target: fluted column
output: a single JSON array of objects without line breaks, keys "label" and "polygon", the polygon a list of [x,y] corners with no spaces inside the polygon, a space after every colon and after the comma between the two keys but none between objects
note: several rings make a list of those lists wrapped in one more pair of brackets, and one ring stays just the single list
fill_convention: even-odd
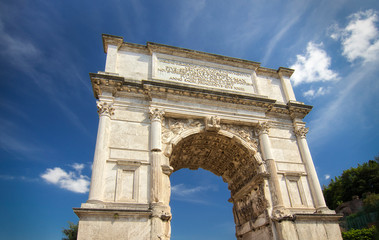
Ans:
[{"label": "fluted column", "polygon": [[258,127],[257,125],[256,132],[259,137],[261,150],[263,158],[266,163],[267,167],[270,177],[270,183],[273,194],[272,199],[273,197],[273,204],[274,214],[276,211],[274,210],[279,210],[284,208],[283,200],[282,195],[280,188],[279,178],[278,177],[276,165],[271,149],[271,144],[268,136],[270,125],[268,122],[259,122]]},{"label": "fluted column", "polygon": [[114,109],[111,104],[103,101],[98,101],[97,104],[99,116],[99,123],[95,151],[92,172],[91,182],[88,202],[101,202],[103,193],[103,175],[107,158],[109,154],[109,150],[108,146],[110,131],[110,116],[114,114]]},{"label": "fluted column", "polygon": [[302,159],[305,165],[307,172],[308,179],[311,190],[313,196],[316,209],[319,212],[325,211],[329,210],[325,202],[322,191],[319,181],[309,149],[306,139],[306,135],[309,129],[303,126],[296,126],[295,129],[295,133],[297,137],[297,140]]}]

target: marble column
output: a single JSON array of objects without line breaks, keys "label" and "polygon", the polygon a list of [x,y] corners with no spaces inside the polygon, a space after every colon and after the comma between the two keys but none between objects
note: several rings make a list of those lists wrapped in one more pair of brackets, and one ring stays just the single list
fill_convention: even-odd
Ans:
[{"label": "marble column", "polygon": [[261,150],[263,157],[267,167],[268,172],[270,176],[270,185],[272,190],[273,208],[274,214],[278,210],[280,210],[284,208],[283,200],[282,195],[280,188],[279,178],[278,177],[276,165],[271,149],[271,144],[269,138],[269,132],[270,124],[267,122],[259,122],[258,127],[257,125],[256,132],[259,137]]},{"label": "marble column", "polygon": [[163,119],[164,111],[156,108],[150,108],[150,118],[151,122],[150,135],[151,162],[151,184],[152,188],[151,193],[151,202],[154,203],[161,201],[160,194],[161,182],[162,182],[161,175],[161,147],[161,139],[162,123]]},{"label": "marble column", "polygon": [[302,159],[305,165],[307,172],[308,180],[314,200],[315,205],[317,212],[330,211],[326,205],[323,195],[322,191],[317,175],[313,162],[309,149],[306,139],[306,135],[309,129],[303,126],[296,126],[295,129],[295,133],[297,137],[297,140]]},{"label": "marble column", "polygon": [[99,121],[97,137],[93,164],[92,171],[91,183],[90,187],[88,203],[102,202],[103,192],[103,175],[106,163],[107,158],[109,154],[109,150],[108,146],[110,131],[110,116],[114,114],[114,109],[111,104],[103,101],[98,101],[97,104],[99,116]]},{"label": "marble column", "polygon": [[170,239],[170,227],[171,213],[169,205],[163,201],[164,197],[165,196],[161,196],[169,191],[165,191],[163,184],[162,160],[162,145],[161,140],[162,122],[164,118],[164,111],[157,108],[150,108],[150,118],[151,122],[150,135],[151,163],[151,207],[152,211],[151,222],[151,240],[166,240]]}]

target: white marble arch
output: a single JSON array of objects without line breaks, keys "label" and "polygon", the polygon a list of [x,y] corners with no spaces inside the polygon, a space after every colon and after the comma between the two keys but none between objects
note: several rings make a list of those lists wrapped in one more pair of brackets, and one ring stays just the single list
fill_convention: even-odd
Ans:
[{"label": "white marble arch", "polygon": [[302,119],[311,111],[312,107],[296,100],[290,81],[293,70],[285,68],[273,69],[261,67],[260,63],[154,43],[143,45],[124,42],[124,38],[103,34],[103,44],[107,57],[105,71],[89,73],[95,97],[98,101],[99,125],[88,201],[73,211],[80,217],[78,239],[108,239],[149,240],[170,239],[171,210],[170,205],[170,174],[181,168],[204,168],[223,178],[230,188],[237,240],[270,239],[342,239],[337,221],[340,217],[326,207],[306,139],[307,129]]}]

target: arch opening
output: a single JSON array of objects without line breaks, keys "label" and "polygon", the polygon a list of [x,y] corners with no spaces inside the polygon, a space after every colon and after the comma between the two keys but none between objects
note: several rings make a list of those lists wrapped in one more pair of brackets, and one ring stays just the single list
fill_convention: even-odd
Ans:
[{"label": "arch opening", "polygon": [[264,191],[264,181],[260,169],[260,162],[256,158],[256,152],[240,139],[232,135],[230,137],[219,133],[216,131],[199,131],[199,132],[186,136],[173,146],[171,154],[169,158],[169,163],[174,172],[186,168],[193,170],[201,168],[221,177],[228,186],[231,195],[229,200],[233,205],[233,212],[237,238],[242,240],[246,229],[246,224],[249,225],[249,233],[254,229],[251,226],[255,225],[258,230],[264,226],[268,226],[267,218],[267,209],[268,205]]},{"label": "arch opening", "polygon": [[235,138],[229,138],[215,132],[208,132],[204,131],[199,133],[188,136],[180,141],[173,149],[170,159],[170,166],[176,171],[184,168],[188,168],[194,170],[201,168],[222,177],[223,181],[227,183],[232,195],[236,194],[242,188],[258,174],[259,167],[253,152],[244,146]]},{"label": "arch opening", "polygon": [[172,214],[171,225],[171,239],[235,239],[235,235],[233,215],[232,209],[233,205],[227,201],[230,196],[230,192],[227,188],[227,184],[222,181],[219,177],[208,171],[202,169],[192,170],[187,168],[179,170],[171,175],[170,179],[172,186],[170,205]]}]

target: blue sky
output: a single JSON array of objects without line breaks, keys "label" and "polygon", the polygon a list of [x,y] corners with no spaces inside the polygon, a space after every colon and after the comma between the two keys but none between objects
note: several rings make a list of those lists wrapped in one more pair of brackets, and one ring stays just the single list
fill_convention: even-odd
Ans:
[{"label": "blue sky", "polygon": [[[0,239],[62,239],[61,231],[68,221],[76,222],[77,218],[71,210],[87,200],[89,180],[97,130],[98,117],[88,73],[104,70],[105,60],[101,38],[102,33],[122,36],[129,42],[144,44],[148,41],[261,62],[261,66],[276,69],[281,66],[295,68],[296,72],[292,77],[295,93],[298,100],[315,107],[305,120],[309,125],[308,141],[321,183],[326,184],[345,169],[374,158],[379,152],[379,4],[378,0],[344,1],[249,1],[245,0],[235,1],[177,1],[173,0],[161,1],[110,1],[1,0],[0,7],[0,184],[2,191],[0,202],[2,217],[0,221]],[[180,170],[172,175],[173,239],[217,239],[234,239],[233,219],[227,186],[221,179],[205,171]]]}]

